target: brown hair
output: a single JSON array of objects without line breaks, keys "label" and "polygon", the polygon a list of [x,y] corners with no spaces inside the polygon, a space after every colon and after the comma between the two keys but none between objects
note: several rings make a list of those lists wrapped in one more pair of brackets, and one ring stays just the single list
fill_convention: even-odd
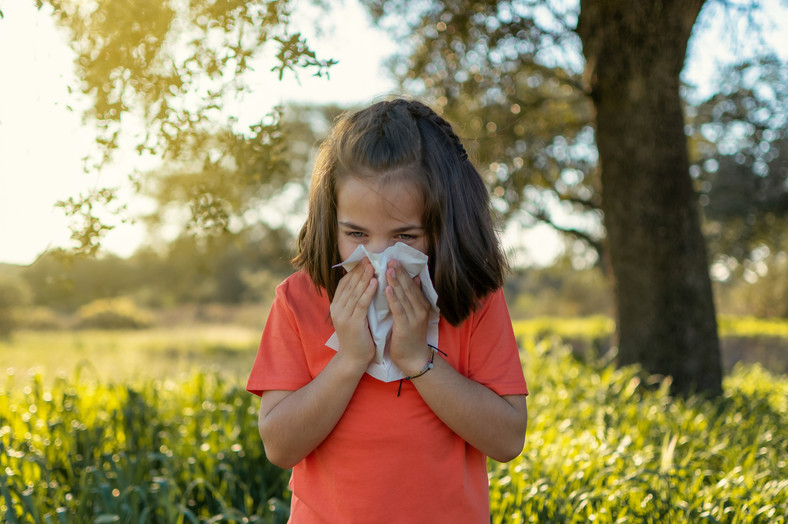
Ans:
[{"label": "brown hair", "polygon": [[439,297],[438,304],[442,315],[453,325],[458,325],[469,316],[480,299],[502,286],[507,265],[492,221],[488,192],[479,174],[469,160],[463,146],[448,122],[420,102],[397,99],[375,104],[358,112],[341,116],[329,136],[321,145],[315,163],[309,198],[308,217],[299,234],[294,265],[305,270],[318,288],[324,287],[332,300],[342,272],[331,267],[339,262],[336,197],[338,182],[348,177],[384,177],[383,180],[405,179],[416,184],[423,194],[424,206],[422,221],[427,238],[430,274]]}]

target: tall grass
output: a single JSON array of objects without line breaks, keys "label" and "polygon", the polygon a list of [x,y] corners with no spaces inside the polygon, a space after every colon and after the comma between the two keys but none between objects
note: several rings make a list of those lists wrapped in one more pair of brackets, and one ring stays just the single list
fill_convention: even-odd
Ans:
[{"label": "tall grass", "polygon": [[785,522],[788,511],[788,377],[772,375],[758,365],[739,365],[725,380],[723,398],[711,399],[696,395],[682,399],[668,396],[669,381],[646,377],[635,367],[618,369],[604,362],[582,363],[574,359],[569,349],[559,344],[523,338],[525,371],[530,384],[528,437],[523,455],[508,464],[491,463],[492,522],[761,522],[766,523]]},{"label": "tall grass", "polygon": [[0,512],[8,522],[224,522],[283,522],[287,516],[286,490],[287,474],[265,461],[256,428],[256,401],[236,385],[226,383],[219,375],[199,372],[182,382],[150,380],[133,385],[83,382],[78,374],[69,380],[58,380],[51,389],[44,386],[40,374],[20,385],[12,375],[0,397],[0,471]]},{"label": "tall grass", "polygon": [[228,378],[240,379],[249,373],[260,338],[260,330],[234,325],[197,324],[139,330],[89,330],[19,331],[8,340],[0,340],[0,371],[12,367],[21,375],[38,370],[43,376],[45,383],[49,384],[59,375],[72,373],[78,366],[85,367],[82,371],[83,378],[97,379],[103,382],[116,381],[136,381],[148,378],[172,379],[196,369],[215,369]]},{"label": "tall grass", "polygon": [[[771,374],[758,365],[738,365],[725,380],[723,396],[714,400],[697,395],[677,399],[667,395],[668,381],[648,377],[635,367],[618,369],[605,361],[574,358],[572,351],[557,339],[520,334],[523,362],[530,389],[528,434],[522,455],[508,464],[490,463],[491,522],[785,522],[788,511],[788,377]],[[0,520],[7,522],[284,522],[288,512],[287,474],[266,462],[256,427],[257,400],[243,390],[243,381],[207,370],[166,378],[108,379],[82,366],[69,376],[52,379],[39,374],[11,374],[0,380]]]}]

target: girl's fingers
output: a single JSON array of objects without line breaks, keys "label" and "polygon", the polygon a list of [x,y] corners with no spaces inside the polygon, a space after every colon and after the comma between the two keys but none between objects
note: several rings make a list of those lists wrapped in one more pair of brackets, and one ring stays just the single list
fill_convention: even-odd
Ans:
[{"label": "girl's fingers", "polygon": [[353,307],[357,304],[369,286],[373,276],[372,268],[368,261],[363,261],[357,265],[340,280],[335,295],[335,300],[339,306],[344,308]]},{"label": "girl's fingers", "polygon": [[392,313],[395,313],[394,309],[398,306],[407,316],[411,316],[419,311],[430,307],[421,290],[420,283],[418,276],[411,278],[405,270],[398,263],[389,265],[386,276],[391,292],[389,296],[390,307],[392,307]]},{"label": "girl's fingers", "polygon": [[377,288],[378,280],[372,277],[367,283],[357,303],[357,311],[361,311],[365,315],[375,295]]}]

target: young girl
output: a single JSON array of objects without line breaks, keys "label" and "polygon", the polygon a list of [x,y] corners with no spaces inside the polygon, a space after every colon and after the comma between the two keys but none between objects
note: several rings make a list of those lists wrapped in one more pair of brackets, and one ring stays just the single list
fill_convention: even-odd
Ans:
[{"label": "young girl", "polygon": [[[282,468],[292,468],[291,523],[388,523],[489,523],[489,491],[485,457],[508,462],[522,451],[527,420],[526,387],[502,287],[506,264],[493,227],[486,188],[451,126],[424,104],[399,99],[380,103],[340,119],[320,150],[313,173],[307,221],[299,234],[295,265],[301,269],[278,287],[246,389],[262,397],[258,426],[268,459]],[[437,347],[426,344],[430,304],[423,294],[419,277],[412,278],[397,260],[390,261],[380,282],[367,258],[347,272],[337,265],[363,244],[369,253],[379,253],[400,242],[427,255],[430,276],[438,295],[440,315]],[[366,316],[379,285],[385,285],[384,293],[393,319],[389,345],[390,359],[407,377],[401,381],[383,382],[365,373],[376,353]],[[340,344],[337,351],[325,345],[335,332]]]}]

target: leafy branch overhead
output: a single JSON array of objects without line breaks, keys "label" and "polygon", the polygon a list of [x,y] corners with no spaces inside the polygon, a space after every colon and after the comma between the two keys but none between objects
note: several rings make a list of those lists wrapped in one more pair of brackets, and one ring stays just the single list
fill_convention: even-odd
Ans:
[{"label": "leafy branch overhead", "polygon": [[[483,172],[500,211],[527,224],[544,222],[584,242],[600,254],[605,235],[601,185],[592,95],[587,84],[592,70],[576,30],[581,7],[588,13],[596,9],[596,2],[561,2],[532,0],[452,2],[433,0],[416,4],[402,0],[362,0],[378,23],[409,43],[388,64],[407,91],[431,99],[455,124]],[[704,167],[739,158],[739,168],[752,173],[766,164],[753,158],[761,146],[768,150],[762,157],[774,157],[770,178],[777,184],[770,201],[786,193],[788,171],[778,169],[777,151],[784,132],[786,99],[785,64],[772,57],[740,63],[720,84],[721,91],[706,101],[685,102],[695,178],[711,225],[705,231],[711,235],[713,252],[744,258],[766,235],[750,233],[746,226],[736,227],[734,214],[719,215],[725,200],[725,176],[710,174]],[[752,30],[747,37],[757,39],[762,17],[755,2],[728,3],[708,2],[709,8],[735,20],[746,16]],[[774,212],[763,220],[753,211],[739,213],[755,224],[774,224],[786,212]],[[744,103],[748,108],[733,119],[725,105]],[[748,206],[741,193],[727,192],[739,204]],[[604,19],[598,19],[591,31],[601,34]],[[708,133],[722,125],[726,133]],[[776,115],[766,121],[761,117],[768,114]],[[758,177],[743,177],[753,183]],[[758,138],[762,134],[770,148]]]},{"label": "leafy branch overhead", "polygon": [[[86,162],[86,170],[99,170],[109,163],[122,141],[131,140],[138,154],[162,159],[170,170],[189,172],[220,169],[236,183],[248,190],[251,184],[282,178],[282,170],[286,168],[272,151],[278,147],[278,114],[259,115],[258,123],[244,129],[228,108],[251,89],[250,77],[258,69],[277,71],[280,80],[286,72],[308,71],[317,76],[324,76],[336,61],[319,57],[300,34],[291,27],[291,0],[192,0],[185,2],[174,0],[141,0],[131,3],[124,0],[39,0],[39,7],[49,6],[57,22],[68,31],[72,48],[76,55],[75,65],[80,91],[89,97],[92,103],[85,117],[95,125],[97,150]],[[238,205],[219,194],[202,195],[191,204],[198,214],[207,200],[219,202],[219,208]],[[82,236],[88,242],[83,249],[98,241],[87,229]],[[84,213],[91,208],[83,206],[64,210]],[[224,223],[220,216],[209,222]]]}]

